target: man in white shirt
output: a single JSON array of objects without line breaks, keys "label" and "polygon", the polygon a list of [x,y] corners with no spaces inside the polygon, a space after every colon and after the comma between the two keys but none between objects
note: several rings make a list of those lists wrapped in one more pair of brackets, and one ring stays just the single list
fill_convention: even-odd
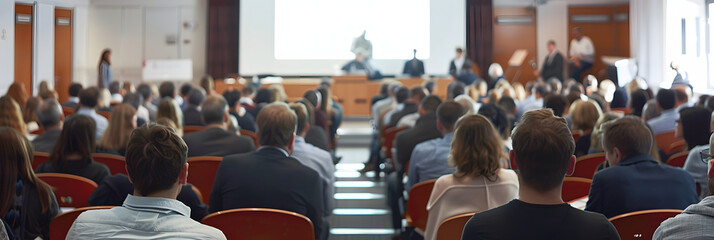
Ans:
[{"label": "man in white shirt", "polygon": [[68,232],[67,239],[106,239],[110,238],[139,239],[227,239],[220,230],[202,224],[190,218],[190,208],[176,199],[182,187],[187,181],[188,172],[187,153],[188,148],[181,138],[171,129],[162,125],[151,124],[135,129],[126,149],[126,167],[134,186],[134,195],[128,195],[122,206],[104,210],[92,210],[84,212],[77,218]]},{"label": "man in white shirt", "polygon": [[582,73],[591,68],[594,62],[595,56],[595,52],[593,44],[590,38],[583,35],[581,28],[577,27],[573,29],[574,38],[570,41],[569,62],[571,77],[578,81],[582,81]]}]

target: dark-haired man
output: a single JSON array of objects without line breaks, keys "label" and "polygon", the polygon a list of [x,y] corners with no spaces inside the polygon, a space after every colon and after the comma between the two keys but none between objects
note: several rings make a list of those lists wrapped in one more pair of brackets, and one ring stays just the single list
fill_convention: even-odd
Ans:
[{"label": "dark-haired man", "polygon": [[256,150],[252,139],[245,136],[239,136],[232,132],[227,131],[227,124],[229,116],[227,103],[222,96],[211,95],[203,102],[201,115],[202,121],[206,123],[206,128],[201,131],[191,133],[184,136],[184,140],[189,148],[188,157],[201,156],[226,156],[231,154],[244,153]]},{"label": "dark-haired man", "polygon": [[575,164],[575,143],[564,119],[553,115],[549,108],[525,112],[512,134],[513,148],[509,154],[509,159],[517,164],[519,171],[519,198],[499,207],[475,214],[465,225],[462,239],[619,239],[619,235],[612,224],[600,214],[579,210],[562,201],[561,193],[563,180],[566,174],[573,172]]},{"label": "dark-haired man", "polygon": [[253,132],[257,131],[256,130],[255,123],[255,119],[253,115],[248,112],[243,105],[239,103],[243,98],[241,92],[237,90],[233,89],[234,90],[228,90],[223,93],[223,96],[226,100],[228,104],[229,108],[229,113],[235,117],[237,121],[240,128],[241,129]]},{"label": "dark-haired man", "polygon": [[108,126],[108,120],[104,117],[96,113],[95,109],[98,104],[99,96],[99,89],[95,87],[89,87],[81,90],[79,94],[79,99],[80,103],[79,108],[76,112],[76,114],[81,115],[85,115],[91,117],[95,121],[96,125],[96,139],[101,139],[105,130]]},{"label": "dark-haired man", "polygon": [[150,121],[154,121],[156,120],[157,110],[157,106],[152,103],[152,101],[154,98],[152,90],[150,85],[145,83],[141,84],[137,87],[137,93],[138,93],[143,97],[144,101],[141,105],[148,111],[149,115],[149,119]]},{"label": "dark-haired man", "polygon": [[201,106],[206,97],[204,91],[198,88],[192,88],[189,92],[185,98],[187,104],[185,108],[183,108],[184,126],[204,126],[204,122],[202,121]]},{"label": "dark-haired man", "polygon": [[76,109],[79,103],[79,99],[78,97],[79,93],[83,88],[82,84],[76,83],[72,83],[69,88],[69,97],[68,101],[62,103],[63,108],[64,107],[70,107],[68,108]]},{"label": "dark-haired man", "polygon": [[126,167],[134,187],[134,194],[128,196],[121,207],[104,210],[93,210],[82,213],[75,221],[68,233],[67,239],[102,239],[119,237],[129,239],[227,239],[221,231],[212,227],[204,225],[190,218],[190,208],[176,200],[182,185],[186,184],[188,173],[187,152],[188,148],[178,135],[168,127],[152,124],[135,129],[128,144],[126,152]]},{"label": "dark-haired man", "polygon": [[661,88],[657,93],[655,99],[656,97],[657,104],[661,114],[660,116],[653,118],[648,120],[647,123],[651,128],[654,135],[666,132],[671,132],[675,130],[675,123],[679,118],[679,114],[676,108],[675,90]]},{"label": "dark-haired man", "polygon": [[692,176],[682,169],[659,163],[649,155],[654,143],[652,134],[645,124],[637,117],[625,117],[601,125],[602,137],[602,144],[605,151],[607,160],[611,166],[595,174],[591,187],[587,204],[586,210],[601,213],[610,218],[621,214],[650,209],[684,209],[688,206],[697,202],[698,198],[695,188],[695,182]]},{"label": "dark-haired man", "polygon": [[44,129],[44,133],[41,135],[36,137],[32,142],[35,152],[39,152],[50,153],[60,135],[63,126],[64,116],[61,108],[54,98],[50,98],[42,101],[39,105],[37,111],[37,116],[40,126]]},{"label": "dark-haired man", "polygon": [[327,239],[328,231],[324,217],[323,189],[322,180],[317,172],[303,165],[290,155],[293,151],[297,118],[294,112],[285,103],[277,102],[263,106],[256,119],[258,126],[258,139],[261,146],[257,151],[249,153],[230,155],[225,157],[218,167],[213,188],[210,197],[210,211],[214,212],[231,209],[242,208],[269,208],[289,211],[304,215],[312,221],[315,234],[317,239]]}]

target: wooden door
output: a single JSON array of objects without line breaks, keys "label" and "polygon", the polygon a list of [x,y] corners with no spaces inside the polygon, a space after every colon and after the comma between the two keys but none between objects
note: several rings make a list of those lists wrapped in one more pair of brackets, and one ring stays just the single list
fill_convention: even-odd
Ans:
[{"label": "wooden door", "polygon": [[59,101],[62,102],[67,101],[69,98],[68,88],[72,81],[72,30],[73,22],[71,9],[61,9],[55,8],[55,66],[54,68],[55,72],[55,83],[54,85],[59,97]]},{"label": "wooden door", "polygon": [[[536,10],[531,7],[496,7],[494,10],[494,16],[495,20],[493,24],[494,39],[493,43],[493,59],[494,63],[498,63],[502,66],[506,79],[512,82],[519,82],[525,85],[526,82],[535,80],[536,76],[533,73],[534,69],[530,63],[531,61],[538,62],[537,55],[537,41]],[[528,55],[523,62],[519,74],[517,67],[509,70],[508,61],[517,49],[524,49],[528,51]],[[488,76],[488,69],[481,69],[482,76]]]},{"label": "wooden door", "polygon": [[16,4],[15,9],[15,67],[14,72],[15,76],[14,81],[23,83],[28,94],[32,94],[33,52],[33,5]]}]

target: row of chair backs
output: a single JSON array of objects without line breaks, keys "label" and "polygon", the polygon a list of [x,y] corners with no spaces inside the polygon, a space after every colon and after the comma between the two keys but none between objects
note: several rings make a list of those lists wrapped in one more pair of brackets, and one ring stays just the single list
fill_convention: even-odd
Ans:
[{"label": "row of chair backs", "polygon": [[188,182],[198,188],[202,195],[201,197],[204,204],[209,204],[210,200],[210,196],[212,189],[214,181],[214,177],[216,174],[218,167],[223,159],[223,157],[203,156],[198,157],[194,157],[188,158],[187,162],[189,163],[190,167],[191,174],[188,175]]},{"label": "row of chair backs", "polygon": [[656,209],[654,210],[646,210],[623,214],[610,218],[609,221],[615,226],[620,236],[620,238],[624,240],[629,239],[652,239],[654,232],[664,220],[673,217],[682,212],[682,210],[674,209]]},{"label": "row of chair backs", "polygon": [[110,209],[115,206],[95,206],[93,207],[87,207],[77,208],[67,212],[62,213],[54,217],[50,223],[49,230],[49,239],[65,239],[68,232],[74,222],[78,217],[82,213],[88,210]]},{"label": "row of chair backs", "polygon": [[257,134],[254,132],[242,129],[240,129],[239,132],[242,136],[246,136],[252,139],[256,148],[260,146],[260,143],[259,145]]},{"label": "row of chair backs", "polygon": [[397,134],[402,131],[407,129],[407,127],[405,126],[402,126],[398,127],[394,127],[388,128],[384,130],[384,134],[382,136],[383,140],[382,145],[384,148],[387,157],[391,159],[393,159],[392,152],[391,150],[394,144],[394,140],[395,140]]},{"label": "row of chair backs", "polygon": [[65,117],[69,117],[69,116],[74,114],[75,110],[74,108],[63,106],[62,109],[63,113]]},{"label": "row of chair backs", "polygon": [[315,240],[315,235],[312,222],[306,217],[300,214],[283,210],[259,208],[244,208],[217,212],[206,216],[202,221],[202,223],[216,228],[222,231],[227,239],[250,239],[273,240],[291,239],[296,240]]},{"label": "row of chair backs", "polygon": [[683,139],[679,138],[676,138],[673,130],[668,132],[665,132],[655,135],[655,142],[658,148],[663,151],[667,154],[671,154],[673,152],[669,152],[667,151],[671,151],[670,146],[679,141]]},{"label": "row of chair backs", "polygon": [[468,221],[475,213],[466,213],[462,214],[448,218],[439,224],[438,228],[436,235],[436,240],[460,240],[464,229],[465,225]]},{"label": "row of chair backs", "polygon": [[126,162],[124,157],[118,155],[102,153],[95,153],[91,155],[93,159],[96,162],[104,164],[108,167],[112,175],[121,174],[128,175],[126,168]]},{"label": "row of chair backs", "polygon": [[418,183],[413,186],[412,187],[409,192],[406,211],[406,221],[416,228],[425,231],[428,217],[428,212],[426,209],[427,204],[434,186],[436,179],[432,179]]},{"label": "row of chair backs", "polygon": [[689,154],[689,151],[684,151],[676,153],[675,154],[669,157],[665,163],[671,166],[683,168],[684,165]]},{"label": "row of chair backs", "polygon": [[562,189],[562,198],[564,202],[569,202],[582,197],[588,196],[591,184],[592,184],[592,180],[590,179],[578,177],[566,177],[563,182]]},{"label": "row of chair backs", "polygon": [[571,177],[578,177],[583,178],[592,179],[596,171],[598,166],[606,160],[605,153],[595,153],[579,157],[576,159],[575,170]]},{"label": "row of chair backs", "polygon": [[33,169],[37,169],[41,164],[48,161],[50,156],[50,154],[48,153],[39,152],[35,152],[33,158],[32,164],[31,164]]},{"label": "row of chair backs", "polygon": [[38,173],[37,177],[51,186],[60,207],[68,207],[79,208],[88,206],[88,201],[89,197],[92,193],[97,188],[97,184],[93,181],[89,179],[75,175],[59,173]]}]

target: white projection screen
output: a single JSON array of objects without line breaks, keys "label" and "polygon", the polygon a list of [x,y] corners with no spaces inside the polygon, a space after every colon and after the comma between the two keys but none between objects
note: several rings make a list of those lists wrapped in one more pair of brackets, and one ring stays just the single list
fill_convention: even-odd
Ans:
[{"label": "white projection screen", "polygon": [[447,73],[449,61],[454,57],[454,48],[465,44],[465,2],[461,0],[242,0],[240,8],[239,70],[241,75],[272,74],[283,76],[318,76],[339,74],[341,66],[354,57],[350,50],[353,39],[366,32],[366,39],[371,41],[373,47],[371,63],[385,75],[393,75],[401,73],[404,62],[412,58],[412,49],[417,49],[417,57],[425,62],[425,71],[431,75],[443,75]]}]

